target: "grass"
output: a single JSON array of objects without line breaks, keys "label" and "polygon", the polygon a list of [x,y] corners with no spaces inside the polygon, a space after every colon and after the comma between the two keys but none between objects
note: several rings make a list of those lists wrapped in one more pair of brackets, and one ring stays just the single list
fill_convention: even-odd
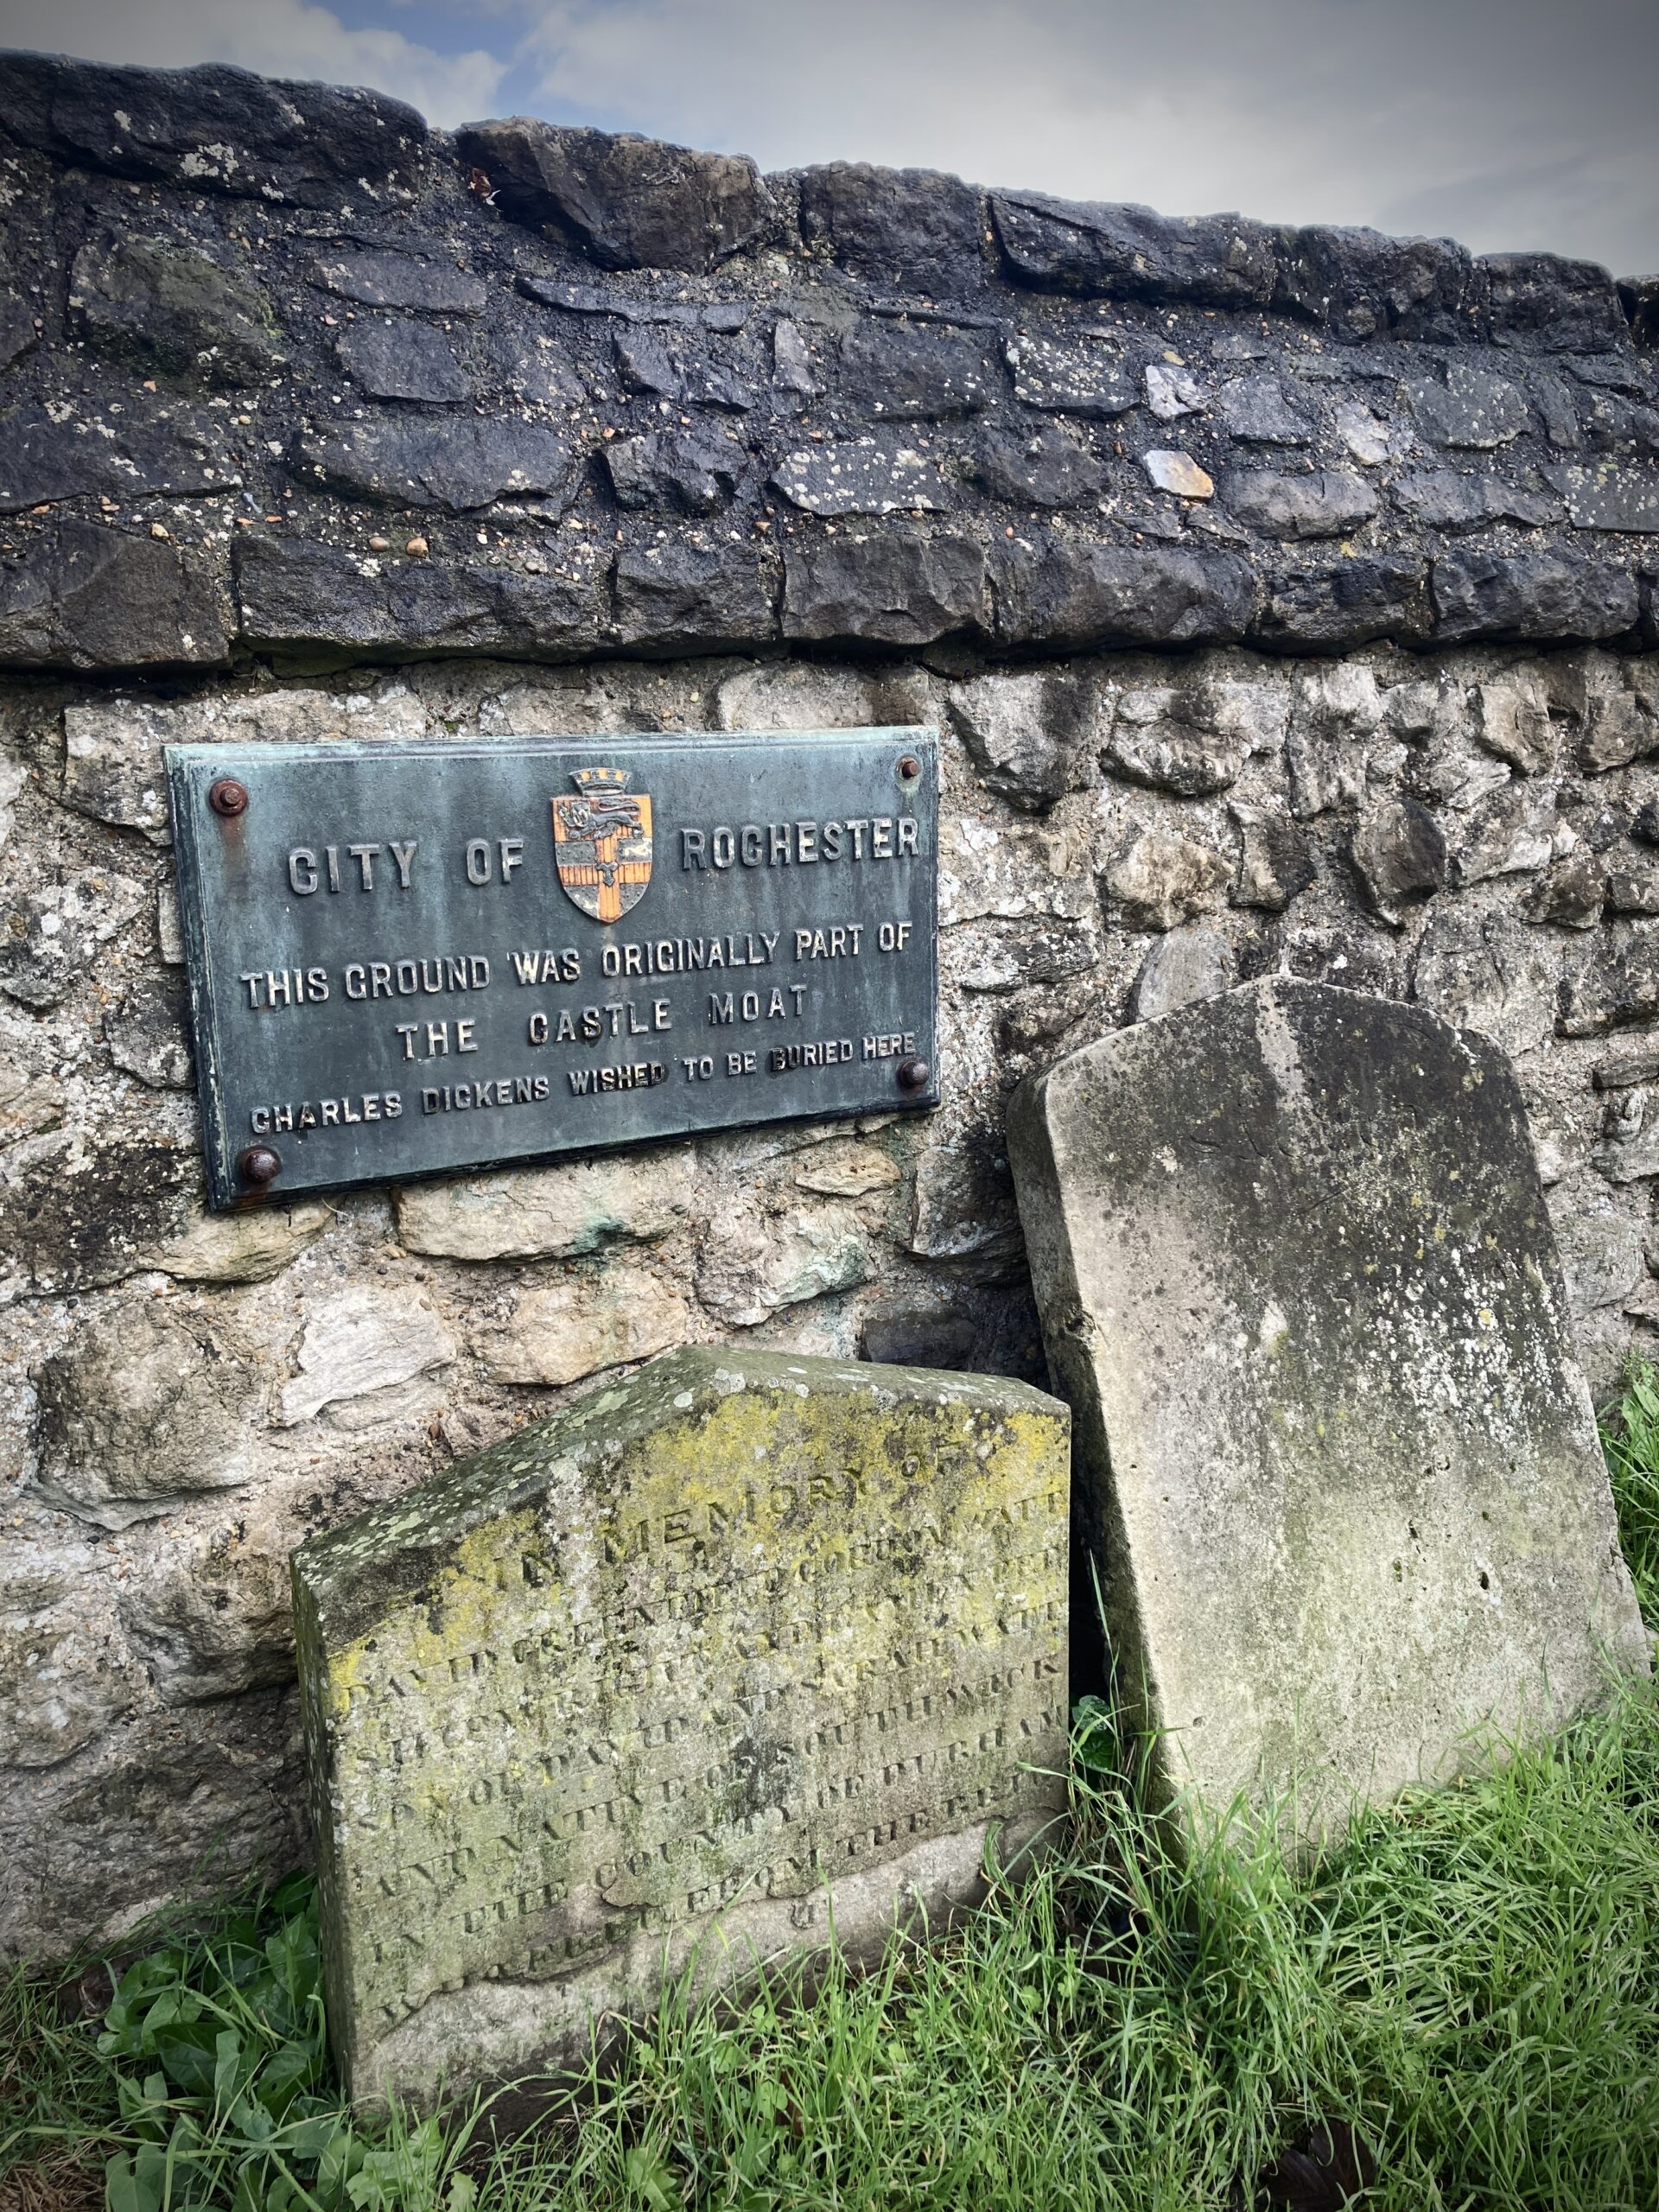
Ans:
[{"label": "grass", "polygon": [[[1217,1845],[1177,1862],[1146,1816],[1103,1711],[1079,1713],[1077,1821],[1066,1855],[936,1948],[896,1948],[880,1973],[860,1979],[833,1961],[810,2003],[788,1970],[721,2013],[670,1997],[660,2017],[528,2135],[496,2143],[470,2123],[353,2130],[327,2071],[311,1894],[302,1879],[155,1946],[100,1991],[98,1968],[62,1989],[16,1974],[0,1992],[0,2212],[61,2212],[107,2202],[112,2212],[1243,2212],[1259,2204],[1613,2212],[1659,2208],[1659,1693],[1628,1684],[1608,1712],[1475,1781],[1365,1815],[1322,1864],[1294,1875],[1272,1853]],[[1605,1433],[1624,1543],[1649,1620],[1659,1619],[1659,1376],[1637,1368]]]}]

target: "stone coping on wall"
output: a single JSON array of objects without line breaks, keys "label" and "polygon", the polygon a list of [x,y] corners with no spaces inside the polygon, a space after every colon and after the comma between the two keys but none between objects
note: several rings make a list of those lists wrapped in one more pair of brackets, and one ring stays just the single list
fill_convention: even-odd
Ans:
[{"label": "stone coping on wall", "polygon": [[256,654],[293,667],[463,652],[561,660],[792,647],[925,651],[937,658],[1229,644],[1326,653],[1371,644],[1653,642],[1659,555],[1658,283],[1538,252],[1475,257],[1452,242],[1079,203],[849,163],[764,177],[749,161],[521,118],[442,133],[384,94],[270,81],[221,66],[163,73],[15,54],[0,60],[0,667],[60,671],[218,671]]}]

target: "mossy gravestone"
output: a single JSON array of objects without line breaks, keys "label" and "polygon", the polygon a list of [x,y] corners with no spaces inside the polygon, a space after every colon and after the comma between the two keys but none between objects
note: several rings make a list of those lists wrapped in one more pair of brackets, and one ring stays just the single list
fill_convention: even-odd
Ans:
[{"label": "mossy gravestone", "polygon": [[293,1560],[300,1666],[318,1847],[332,2030],[352,2094],[371,2102],[515,2073],[579,2055],[603,2015],[648,2012],[666,1968],[715,1983],[766,1957],[829,1939],[864,1952],[923,1910],[932,1925],[977,1895],[987,1840],[1005,1860],[1028,1845],[1065,1802],[1069,1414],[1061,1404],[1017,1382],[764,1352],[684,1349],[458,1466],[449,1475],[301,1546]]},{"label": "mossy gravestone", "polygon": [[1360,1799],[1449,1777],[1470,1757],[1469,1731],[1555,1726],[1604,1696],[1609,1664],[1645,1670],[1647,1657],[1586,1390],[1570,1350],[1563,1286],[1516,1077],[1500,1051],[1411,1007],[1274,978],[1109,1037],[1026,1084],[1012,1103],[1010,1150],[1051,1365],[1075,1408],[1079,1532],[1102,1571],[1109,1638],[1129,1705],[1154,1732],[1155,1781],[1167,1795],[1194,1789],[1212,1814],[1278,1794],[1281,1834],[1317,1836]]}]

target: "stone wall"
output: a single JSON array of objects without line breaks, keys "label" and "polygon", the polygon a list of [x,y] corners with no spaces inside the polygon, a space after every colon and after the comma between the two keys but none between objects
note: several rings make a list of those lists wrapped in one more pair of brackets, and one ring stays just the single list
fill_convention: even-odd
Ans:
[{"label": "stone wall", "polygon": [[[1597,1387],[1632,1343],[1659,1347],[1659,660],[1653,656],[1655,289],[1535,255],[1476,261],[1449,244],[1159,218],[855,168],[762,180],[742,162],[512,124],[442,139],[389,100],[202,71],[175,77],[20,60],[0,70],[0,1948],[48,1955],[219,1872],[303,1853],[285,1562],[292,1544],[674,1341],[734,1341],[1041,1374],[1001,1136],[1004,1095],[1027,1069],[1121,1024],[1275,969],[1415,1000],[1494,1037],[1517,1059]],[[921,720],[942,728],[943,1108],[936,1116],[727,1135],[598,1161],[207,1217],[158,759],[168,741],[806,728]]]}]

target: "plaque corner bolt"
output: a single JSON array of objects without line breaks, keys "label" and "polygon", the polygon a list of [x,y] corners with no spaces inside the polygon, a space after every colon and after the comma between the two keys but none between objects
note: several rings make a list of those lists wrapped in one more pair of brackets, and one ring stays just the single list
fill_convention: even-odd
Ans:
[{"label": "plaque corner bolt", "polygon": [[910,1093],[917,1092],[926,1087],[931,1073],[930,1064],[921,1057],[911,1056],[900,1061],[896,1070],[896,1080],[900,1089]]},{"label": "plaque corner bolt", "polygon": [[922,763],[918,756],[912,753],[907,753],[900,756],[897,763],[897,772],[901,781],[913,784],[920,779],[922,772]]},{"label": "plaque corner bolt", "polygon": [[264,1189],[281,1173],[283,1163],[280,1155],[269,1145],[254,1145],[246,1148],[238,1155],[236,1165],[238,1174],[244,1182],[257,1190]]},{"label": "plaque corner bolt", "polygon": [[217,779],[210,785],[207,795],[209,806],[223,818],[235,818],[245,811],[249,804],[249,793],[245,785],[235,779],[225,777]]}]

